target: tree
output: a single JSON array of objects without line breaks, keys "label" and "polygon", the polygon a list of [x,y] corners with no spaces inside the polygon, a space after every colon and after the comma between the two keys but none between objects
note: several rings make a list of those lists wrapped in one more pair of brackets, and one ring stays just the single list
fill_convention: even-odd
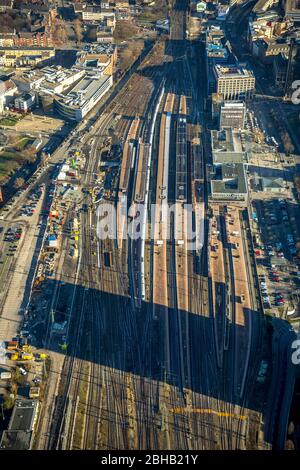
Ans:
[{"label": "tree", "polygon": [[292,440],[288,439],[287,441],[286,439],[285,446],[285,450],[295,450],[295,448],[294,444]]},{"label": "tree", "polygon": [[24,385],[26,381],[26,377],[25,376],[21,374],[20,369],[17,367],[14,373],[14,379],[16,384],[20,386]]},{"label": "tree", "polygon": [[44,152],[42,152],[40,158],[41,166],[44,166],[46,163],[48,157],[46,153]]},{"label": "tree", "polygon": [[81,22],[78,18],[73,21],[73,27],[75,35],[76,41],[77,42],[81,42],[83,36],[82,31],[82,26]]},{"label": "tree", "polygon": [[138,32],[138,27],[137,27],[127,20],[117,21],[113,34],[113,36],[116,42],[121,42],[119,41],[125,40],[127,41],[133,38]]},{"label": "tree", "polygon": [[294,152],[294,147],[292,143],[291,139],[289,135],[286,131],[282,131],[281,133],[281,137],[283,142],[285,151],[288,155]]},{"label": "tree", "polygon": [[23,151],[22,155],[25,160],[29,163],[33,163],[35,161],[36,157],[36,151],[34,147],[31,146],[29,147]]},{"label": "tree", "polygon": [[66,43],[68,39],[68,36],[65,23],[63,20],[57,20],[52,24],[51,28],[53,40],[57,43],[62,44],[62,43]]},{"label": "tree", "polygon": [[88,32],[87,33],[87,39],[91,42],[95,42],[97,40],[96,29],[97,28],[89,28]]},{"label": "tree", "polygon": [[17,189],[21,188],[24,184],[25,182],[24,178],[20,177],[16,178],[16,179],[14,183],[14,187]]},{"label": "tree", "polygon": [[13,396],[9,395],[6,395],[4,399],[4,404],[3,402],[4,409],[8,410],[9,409],[13,408],[15,399],[14,401],[14,399]]}]

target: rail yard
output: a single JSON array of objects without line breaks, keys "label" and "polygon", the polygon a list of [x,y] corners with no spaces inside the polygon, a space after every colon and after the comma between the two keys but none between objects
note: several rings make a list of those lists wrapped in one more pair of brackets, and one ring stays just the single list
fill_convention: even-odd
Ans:
[{"label": "rail yard", "polygon": [[[278,418],[281,412],[281,398],[285,393],[287,402],[292,398],[287,383],[293,372],[283,366],[291,339],[284,325],[280,341],[270,340],[269,331],[272,327],[264,312],[260,292],[248,201],[213,199],[209,189],[212,156],[209,147],[210,134],[207,121],[206,90],[197,83],[197,73],[190,57],[198,56],[204,71],[205,60],[202,48],[186,38],[188,1],[176,0],[170,12],[170,35],[160,36],[122,87],[117,90],[99,115],[91,118],[75,144],[62,148],[35,181],[38,214],[31,219],[31,239],[37,238],[33,262],[28,261],[30,250],[23,238],[18,242],[25,247],[27,256],[20,265],[21,274],[10,285],[24,279],[24,296],[12,321],[0,324],[1,341],[15,336],[22,321],[20,311],[26,314],[26,328],[34,330],[30,342],[47,357],[47,378],[33,445],[34,449],[55,450],[222,450],[271,449],[274,435],[278,435],[278,447],[282,447],[288,417]],[[0,298],[2,313],[11,306],[11,292]],[[30,225],[22,219],[15,222],[17,229]],[[262,380],[258,378],[267,362],[270,367]],[[0,276],[10,276],[11,267],[1,269]],[[25,351],[16,347],[18,357]]]}]

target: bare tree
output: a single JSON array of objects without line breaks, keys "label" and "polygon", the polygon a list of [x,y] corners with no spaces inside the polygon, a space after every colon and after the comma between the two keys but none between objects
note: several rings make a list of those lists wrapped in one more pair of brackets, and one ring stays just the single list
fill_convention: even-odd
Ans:
[{"label": "bare tree", "polygon": [[14,187],[17,189],[21,188],[24,184],[25,182],[24,178],[20,177],[16,178],[16,179],[14,183]]},{"label": "bare tree", "polygon": [[31,146],[29,147],[23,151],[22,155],[25,160],[29,163],[33,163],[36,159],[36,151],[34,147]]},{"label": "bare tree", "polygon": [[288,439],[287,441],[286,439],[285,446],[285,450],[295,450],[295,448],[294,444],[292,440]]},{"label": "bare tree", "polygon": [[44,152],[42,152],[40,157],[41,165],[42,166],[44,166],[46,163],[48,157],[46,153]]},{"label": "bare tree", "polygon": [[282,138],[286,154],[290,154],[294,152],[294,147],[290,138],[289,134],[287,132],[283,132],[285,133],[282,133]]},{"label": "bare tree", "polygon": [[83,35],[82,30],[82,26],[81,22],[78,18],[73,21],[73,27],[75,35],[76,41],[77,42],[81,42]]},{"label": "bare tree", "polygon": [[52,26],[52,34],[53,40],[57,43],[61,44],[67,42],[68,38],[68,36],[65,23],[63,20],[56,20]]}]

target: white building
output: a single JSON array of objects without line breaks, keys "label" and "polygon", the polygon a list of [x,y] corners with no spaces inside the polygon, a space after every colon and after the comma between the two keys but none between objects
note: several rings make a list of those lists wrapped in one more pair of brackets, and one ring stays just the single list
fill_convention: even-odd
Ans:
[{"label": "white building", "polygon": [[67,88],[79,80],[83,76],[85,72],[76,68],[66,69],[60,66],[49,66],[41,69],[31,70],[24,73],[20,76],[15,78],[15,82],[21,92],[27,92],[42,90],[53,94],[57,93],[61,93]]},{"label": "white building", "polygon": [[229,127],[236,129],[243,129],[245,121],[246,113],[246,106],[245,102],[241,101],[226,101],[221,105],[220,114],[220,129]]},{"label": "white building", "polygon": [[113,77],[99,74],[88,74],[65,95],[58,95],[55,99],[55,106],[58,112],[65,118],[70,120],[81,121],[87,113],[89,113],[111,87],[113,83]]},{"label": "white building", "polygon": [[13,96],[17,93],[18,90],[15,84],[12,80],[3,80],[5,81],[0,81],[0,114],[2,114],[6,106],[13,100]]},{"label": "white building", "polygon": [[25,93],[16,97],[14,103],[14,107],[18,110],[22,112],[27,112],[32,108],[35,103],[35,95],[31,93]]}]

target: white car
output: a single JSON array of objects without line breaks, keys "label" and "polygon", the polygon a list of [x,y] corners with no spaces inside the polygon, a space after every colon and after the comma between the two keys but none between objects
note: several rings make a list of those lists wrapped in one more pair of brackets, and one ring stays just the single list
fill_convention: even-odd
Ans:
[{"label": "white car", "polygon": [[27,375],[27,373],[26,369],[21,366],[19,369],[21,374],[23,375]]}]

